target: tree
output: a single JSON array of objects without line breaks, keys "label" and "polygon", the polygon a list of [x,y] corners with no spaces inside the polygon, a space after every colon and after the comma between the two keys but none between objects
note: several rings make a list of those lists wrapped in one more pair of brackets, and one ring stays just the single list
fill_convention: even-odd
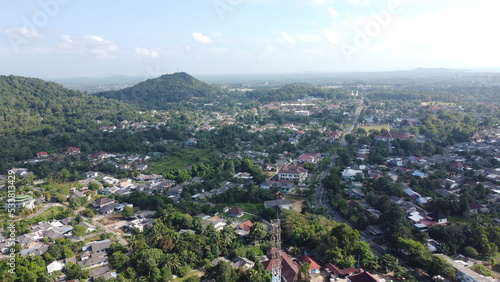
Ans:
[{"label": "tree", "polygon": [[66,279],[70,280],[73,279],[85,279],[89,278],[89,272],[88,270],[84,270],[79,264],[71,263],[67,263],[63,271],[66,275]]},{"label": "tree", "polygon": [[257,222],[251,227],[250,232],[250,236],[256,243],[257,244],[265,237],[267,233],[265,228],[264,225],[259,222]]},{"label": "tree", "polygon": [[125,267],[128,263],[130,259],[130,257],[124,253],[120,251],[116,251],[118,252],[115,252],[110,256],[109,261],[112,266],[117,269],[121,269]]},{"label": "tree", "polygon": [[126,206],[122,211],[121,215],[123,215],[121,216],[127,219],[131,217],[134,213],[134,209],[132,207],[128,206]]},{"label": "tree", "polygon": [[81,237],[85,235],[85,233],[86,229],[83,226],[79,225],[75,225],[74,227],[73,225],[72,235],[77,237]]}]

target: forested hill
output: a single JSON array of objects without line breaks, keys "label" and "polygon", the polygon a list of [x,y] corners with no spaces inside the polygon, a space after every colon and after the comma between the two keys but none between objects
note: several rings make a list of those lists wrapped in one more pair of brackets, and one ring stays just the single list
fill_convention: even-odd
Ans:
[{"label": "forested hill", "polygon": [[184,72],[169,74],[154,79],[150,79],[131,87],[119,90],[103,92],[94,94],[97,96],[120,100],[128,103],[137,105],[144,109],[169,109],[169,103],[173,103],[185,101],[195,98],[215,98],[221,91],[221,89],[201,81]]},{"label": "forested hill", "polygon": [[67,89],[56,83],[33,78],[22,77],[10,75],[11,76],[0,76],[0,136],[24,134],[43,136],[53,133],[74,132],[87,129],[92,126],[97,127],[96,119],[116,120],[120,120],[134,114],[134,109],[129,105],[116,101],[92,96],[82,92]]}]

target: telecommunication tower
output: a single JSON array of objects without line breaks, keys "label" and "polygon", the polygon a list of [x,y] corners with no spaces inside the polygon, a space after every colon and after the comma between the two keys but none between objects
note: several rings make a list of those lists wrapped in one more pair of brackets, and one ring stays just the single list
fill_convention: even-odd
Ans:
[{"label": "telecommunication tower", "polygon": [[281,259],[282,261],[281,254],[281,234],[280,219],[271,219],[271,253],[272,275],[272,282],[281,282]]}]

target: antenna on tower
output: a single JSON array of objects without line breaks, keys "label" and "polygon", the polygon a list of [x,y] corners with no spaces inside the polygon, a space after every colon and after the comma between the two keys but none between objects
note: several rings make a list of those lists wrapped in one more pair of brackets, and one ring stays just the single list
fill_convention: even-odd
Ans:
[{"label": "antenna on tower", "polygon": [[271,250],[272,278],[272,282],[281,282],[281,259],[282,261],[281,253],[281,228],[279,219],[271,219]]}]

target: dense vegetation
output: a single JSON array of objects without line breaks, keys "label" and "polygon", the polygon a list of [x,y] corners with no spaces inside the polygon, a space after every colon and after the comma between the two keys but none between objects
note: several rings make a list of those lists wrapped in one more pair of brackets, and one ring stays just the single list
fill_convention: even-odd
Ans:
[{"label": "dense vegetation", "polygon": [[147,80],[131,87],[119,90],[97,93],[95,95],[100,97],[104,97],[119,100],[136,105],[144,109],[157,109],[155,110],[168,109],[172,106],[168,104],[199,98],[214,98],[222,93],[222,90],[214,86],[209,85],[193,77],[186,73],[181,72],[168,75],[164,75],[158,78]]}]

